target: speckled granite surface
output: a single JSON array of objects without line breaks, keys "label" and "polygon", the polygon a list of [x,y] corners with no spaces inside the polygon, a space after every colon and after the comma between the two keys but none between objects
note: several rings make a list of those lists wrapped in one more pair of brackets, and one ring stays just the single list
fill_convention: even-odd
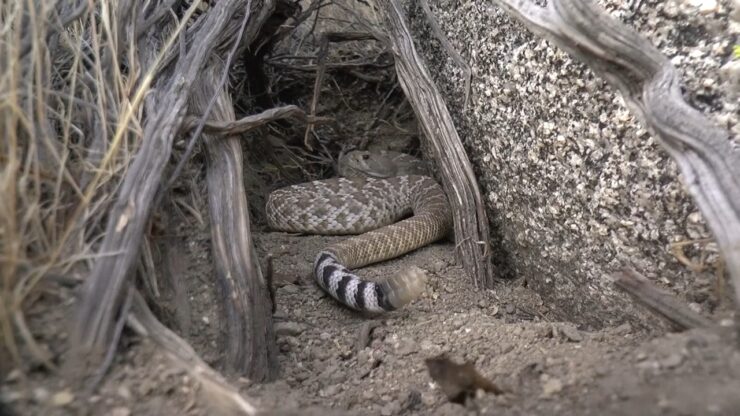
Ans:
[{"label": "speckled granite surface", "polygon": [[[495,7],[489,10],[480,1],[431,1],[436,18],[454,46],[472,66],[475,74],[469,108],[463,110],[462,72],[433,38],[419,7],[407,8],[418,48],[446,99],[476,170],[495,232],[492,241],[496,266],[502,275],[522,277],[549,302],[559,317],[594,327],[629,321],[650,326],[652,319],[609,283],[607,275],[628,264],[706,313],[717,306],[714,287],[718,259],[716,244],[696,242],[684,246],[686,259],[705,266],[703,271],[693,271],[672,253],[671,244],[711,237],[695,205],[684,188],[676,165],[626,108],[618,94],[583,65],[536,36]],[[740,136],[739,105],[729,61],[740,24],[729,17],[734,9],[731,1],[666,1],[644,0],[635,13],[626,0],[601,0],[597,3],[647,37],[679,68],[687,85],[687,101],[733,132],[735,140]]]}]

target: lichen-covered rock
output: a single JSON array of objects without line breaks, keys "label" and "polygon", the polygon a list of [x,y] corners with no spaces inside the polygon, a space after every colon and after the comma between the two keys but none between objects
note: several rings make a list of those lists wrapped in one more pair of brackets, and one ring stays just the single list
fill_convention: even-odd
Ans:
[{"label": "lichen-covered rock", "polygon": [[[495,233],[492,238],[494,261],[501,275],[523,277],[564,318],[590,326],[601,326],[628,320],[645,324],[651,321],[609,282],[608,276],[628,265],[692,302],[713,309],[711,286],[718,260],[717,250],[699,212],[682,183],[679,171],[666,152],[627,109],[618,94],[582,64],[528,30],[490,2],[461,1],[434,1],[433,12],[451,42],[474,68],[470,105],[463,110],[463,72],[434,39],[421,9],[412,5],[408,10],[419,53],[423,55],[447,101],[477,173]],[[687,101],[719,124],[732,130],[736,141],[740,131],[735,78],[725,75],[738,25],[730,23],[731,1],[640,1],[602,0],[597,2],[613,16],[639,31],[668,56],[685,78]]]}]

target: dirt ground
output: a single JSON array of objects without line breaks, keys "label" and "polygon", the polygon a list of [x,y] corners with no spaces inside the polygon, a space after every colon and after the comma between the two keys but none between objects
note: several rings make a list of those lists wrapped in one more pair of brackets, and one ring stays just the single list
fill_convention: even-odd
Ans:
[{"label": "dirt ground", "polygon": [[[277,256],[274,264],[278,305],[276,317],[281,374],[279,380],[261,386],[242,379],[231,380],[256,407],[279,410],[284,414],[322,414],[331,409],[337,414],[368,415],[479,415],[585,414],[628,415],[734,415],[740,413],[740,353],[727,342],[728,331],[693,331],[682,333],[653,334],[625,325],[594,332],[580,330],[570,323],[550,320],[548,307],[520,281],[502,283],[492,290],[475,290],[453,258],[453,245],[448,242],[435,244],[397,259],[361,271],[367,278],[382,278],[412,264],[425,269],[430,277],[428,293],[405,309],[382,316],[369,317],[347,310],[326,296],[307,276],[316,251],[336,238],[266,233],[255,236],[259,251]],[[126,332],[111,370],[93,396],[67,385],[61,373],[36,369],[27,380],[14,370],[2,382],[2,414],[35,415],[111,414],[117,416],[175,414],[202,415],[213,414],[199,395],[199,387],[185,371],[172,367],[168,359],[150,342]],[[205,359],[217,367],[219,356],[214,340],[219,330],[215,318],[211,283],[201,274],[208,271],[207,238],[197,229],[191,229],[185,250],[204,253],[200,260],[186,266],[182,282],[187,282],[192,309],[191,320],[184,334]],[[464,404],[451,403],[428,372],[424,360],[444,353],[457,363],[472,362],[479,373],[506,391],[502,395],[487,394],[480,390]],[[39,303],[31,317],[32,328],[55,357],[64,357],[65,324],[63,320],[72,302],[71,290]]]}]

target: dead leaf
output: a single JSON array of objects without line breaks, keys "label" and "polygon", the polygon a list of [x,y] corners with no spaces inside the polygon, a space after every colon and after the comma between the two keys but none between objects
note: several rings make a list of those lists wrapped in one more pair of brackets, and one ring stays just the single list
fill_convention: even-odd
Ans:
[{"label": "dead leaf", "polygon": [[480,389],[486,392],[497,394],[501,394],[505,392],[495,384],[477,372],[473,364],[471,363],[458,364],[448,359],[445,354],[425,360],[429,373],[432,378],[440,387],[451,402],[462,404],[469,398],[475,397],[476,390]]}]

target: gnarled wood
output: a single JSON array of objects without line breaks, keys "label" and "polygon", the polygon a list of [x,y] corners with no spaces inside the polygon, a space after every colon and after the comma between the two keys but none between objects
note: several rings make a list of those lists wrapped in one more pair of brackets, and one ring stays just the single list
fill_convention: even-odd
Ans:
[{"label": "gnarled wood", "polygon": [[475,176],[444,100],[430,76],[422,60],[416,51],[401,9],[396,0],[378,2],[388,29],[389,41],[395,57],[396,69],[400,83],[413,108],[423,132],[439,164],[442,181],[453,212],[454,230],[458,256],[467,272],[477,286],[491,287],[493,283],[492,269],[486,250],[489,237],[488,220]]},{"label": "gnarled wood", "polygon": [[[147,116],[140,148],[124,177],[115,203],[109,216],[105,234],[99,250],[101,254],[86,281],[71,339],[75,355],[85,366],[79,370],[87,370],[98,365],[116,332],[114,325],[124,297],[131,284],[132,269],[138,257],[143,234],[155,204],[155,195],[162,182],[165,166],[169,162],[174,138],[181,130],[192,86],[199,77],[211,54],[223,44],[233,42],[233,33],[239,29],[245,13],[252,13],[244,38],[246,44],[254,39],[262,23],[258,19],[270,14],[251,12],[265,7],[261,2],[253,4],[250,0],[225,0],[214,3],[201,19],[191,37],[192,42],[183,47],[173,64],[157,72],[156,91],[147,98]],[[139,53],[154,55],[163,44],[161,27],[154,27],[146,39],[141,40]],[[269,341],[269,332],[253,335]],[[171,49],[171,56],[178,55]]]},{"label": "gnarled wood", "polygon": [[[206,172],[210,217],[211,241],[216,271],[216,279],[226,327],[225,357],[224,368],[236,374],[247,374],[250,378],[261,381],[275,378],[277,371],[277,352],[272,322],[272,308],[268,284],[261,270],[252,239],[247,198],[243,180],[243,155],[240,137],[234,135],[224,138],[212,135],[204,135],[208,163]],[[215,94],[216,98],[210,118],[227,122],[235,120],[233,105],[225,89],[218,90],[209,79],[216,79],[223,70],[222,66],[213,61],[204,73],[194,92],[191,106],[196,113],[204,113],[211,97]]]}]

